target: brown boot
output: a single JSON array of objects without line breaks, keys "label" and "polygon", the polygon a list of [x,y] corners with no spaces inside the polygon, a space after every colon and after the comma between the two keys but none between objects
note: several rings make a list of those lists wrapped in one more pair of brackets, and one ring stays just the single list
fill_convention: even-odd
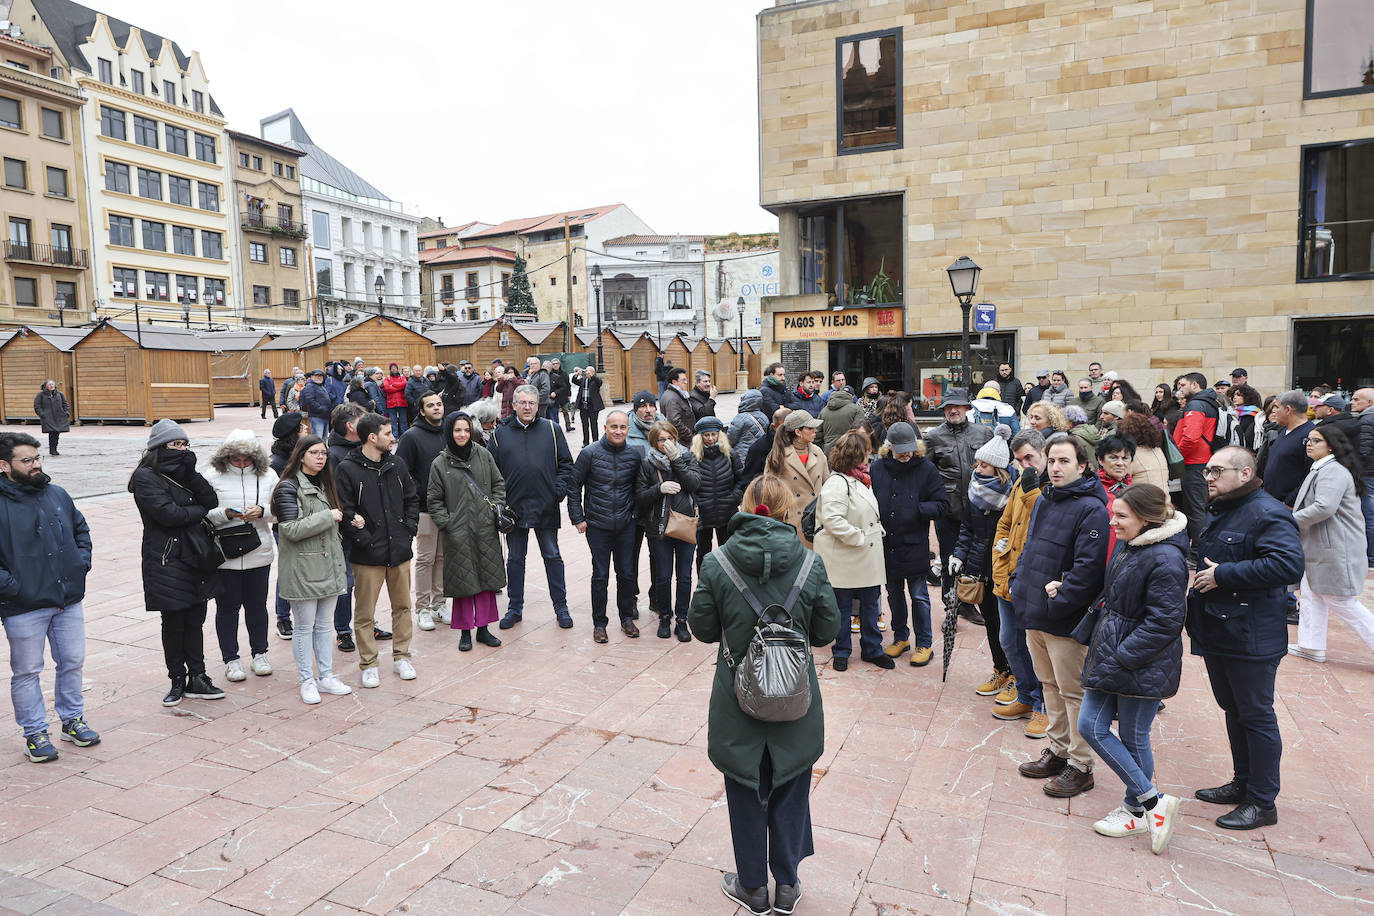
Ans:
[{"label": "brown boot", "polygon": [[1094,779],[1091,771],[1083,771],[1071,766],[1066,766],[1061,773],[1046,783],[1043,787],[1043,791],[1049,796],[1059,798],[1072,798],[1094,787]]},{"label": "brown boot", "polygon": [[1044,748],[1038,760],[1021,764],[1018,768],[1020,774],[1029,778],[1045,778],[1057,776],[1068,766],[1067,758],[1059,757],[1049,748]]}]

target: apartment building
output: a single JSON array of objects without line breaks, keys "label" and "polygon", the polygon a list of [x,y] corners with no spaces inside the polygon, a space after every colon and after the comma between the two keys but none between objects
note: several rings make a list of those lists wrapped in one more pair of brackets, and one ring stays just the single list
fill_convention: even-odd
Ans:
[{"label": "apartment building", "polygon": [[426,306],[427,319],[439,321],[473,321],[499,318],[505,314],[516,255],[514,251],[487,245],[434,247],[443,236],[433,236],[422,240],[423,249],[418,254],[421,270],[421,294]]},{"label": "apartment building", "polygon": [[239,259],[236,267],[239,288],[244,291],[246,320],[253,324],[308,324],[315,314],[306,294],[310,287],[306,247],[309,236],[303,220],[304,212],[299,171],[300,150],[237,131],[228,131],[229,151],[232,164],[234,193],[229,205],[236,209]]}]

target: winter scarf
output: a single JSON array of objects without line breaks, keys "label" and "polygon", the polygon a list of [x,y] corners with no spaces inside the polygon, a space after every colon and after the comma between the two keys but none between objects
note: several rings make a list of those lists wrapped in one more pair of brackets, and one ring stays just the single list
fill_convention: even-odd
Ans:
[{"label": "winter scarf", "polygon": [[872,487],[868,461],[851,469],[847,474],[870,488]]},{"label": "winter scarf", "polygon": [[975,472],[971,478],[967,493],[970,503],[980,511],[999,512],[1006,506],[1011,490],[1018,479],[1014,471],[1004,484],[996,475],[985,475]]},{"label": "winter scarf", "polygon": [[1099,469],[1098,473],[1099,479],[1106,491],[1114,497],[1120,495],[1121,492],[1132,484],[1132,475],[1128,474],[1122,479],[1118,481],[1110,476],[1104,469]]},{"label": "winter scarf", "polygon": [[645,457],[657,470],[666,472],[671,470],[671,459],[657,448],[650,448],[645,453]]}]

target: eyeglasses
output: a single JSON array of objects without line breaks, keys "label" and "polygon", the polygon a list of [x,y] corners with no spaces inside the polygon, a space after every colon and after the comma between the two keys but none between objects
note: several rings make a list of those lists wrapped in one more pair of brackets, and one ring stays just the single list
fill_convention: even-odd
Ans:
[{"label": "eyeglasses", "polygon": [[41,456],[34,455],[36,456],[25,458],[11,458],[9,463],[27,466],[25,467],[41,462]]},{"label": "eyeglasses", "polygon": [[186,440],[175,440],[167,443],[167,447],[170,448],[180,450],[184,450],[189,448],[189,442]]},{"label": "eyeglasses", "polygon": [[1220,477],[1225,471],[1238,471],[1242,468],[1232,467],[1228,467],[1206,466],[1203,471],[1205,479],[1215,479]]},{"label": "eyeglasses", "polygon": [[308,450],[305,454],[309,456],[318,458],[327,457],[328,453],[327,449],[319,448],[313,448]]}]

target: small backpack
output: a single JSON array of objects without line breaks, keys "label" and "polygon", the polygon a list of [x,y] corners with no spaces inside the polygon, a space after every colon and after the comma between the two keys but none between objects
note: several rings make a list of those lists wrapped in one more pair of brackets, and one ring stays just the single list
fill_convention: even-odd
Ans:
[{"label": "small backpack", "polygon": [[787,722],[803,718],[811,704],[811,647],[806,635],[791,616],[791,610],[808,578],[816,556],[809,550],[783,605],[772,604],[765,608],[745,583],[722,549],[711,553],[759,618],[743,659],[736,662],[723,638],[721,654],[734,676],[734,691],[741,710],[753,718],[768,722]]}]

